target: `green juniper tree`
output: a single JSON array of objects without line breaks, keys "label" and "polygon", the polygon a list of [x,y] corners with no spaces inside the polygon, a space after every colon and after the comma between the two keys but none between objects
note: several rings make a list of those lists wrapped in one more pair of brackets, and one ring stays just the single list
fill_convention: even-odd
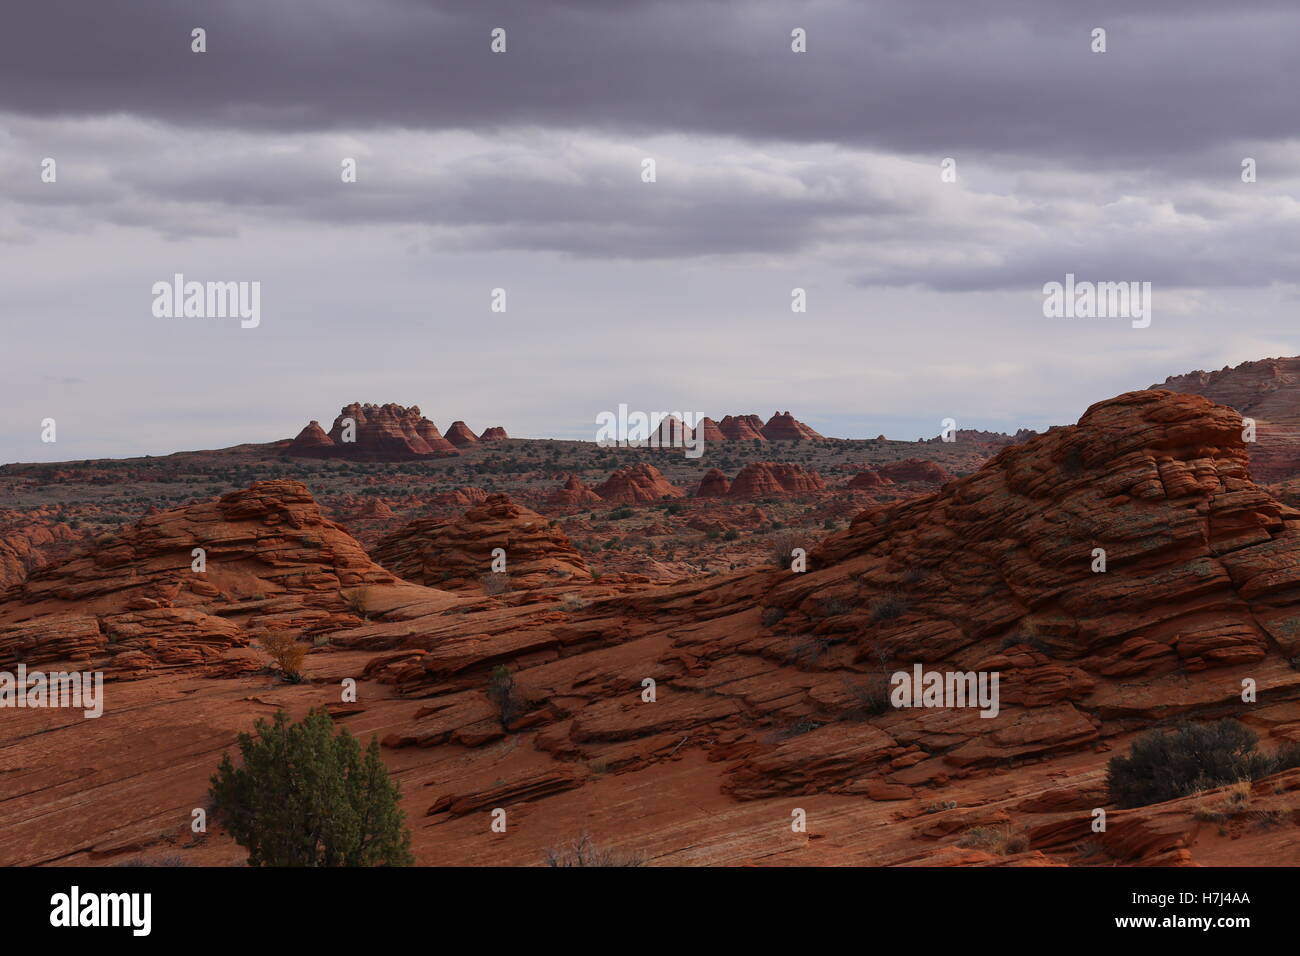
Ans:
[{"label": "green juniper tree", "polygon": [[345,727],[335,736],[332,718],[325,711],[313,711],[299,723],[290,723],[287,713],[279,711],[272,724],[260,719],[255,724],[256,735],[241,732],[238,739],[243,766],[235,768],[227,752],[212,779],[210,792],[215,815],[249,855],[249,866],[411,866],[410,835],[398,804],[400,792],[380,758],[378,740],[374,736],[365,752]]}]

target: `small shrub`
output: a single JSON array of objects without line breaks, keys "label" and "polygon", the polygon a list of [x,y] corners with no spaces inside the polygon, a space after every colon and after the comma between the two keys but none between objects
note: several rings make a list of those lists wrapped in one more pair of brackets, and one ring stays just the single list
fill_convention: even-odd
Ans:
[{"label": "small shrub", "polygon": [[964,848],[977,849],[1001,855],[1009,855],[1023,852],[1028,849],[1028,840],[1024,835],[1011,833],[1009,828],[999,829],[995,827],[976,826],[965,832],[958,841],[957,845]]},{"label": "small shrub", "polygon": [[479,580],[484,591],[490,596],[499,596],[510,592],[512,588],[508,574],[504,572],[490,572],[481,576]]},{"label": "small shrub", "polygon": [[601,849],[593,842],[588,834],[584,834],[566,846],[547,848],[542,856],[547,867],[640,867],[645,865],[645,859],[639,855]]},{"label": "small shrub", "polygon": [[508,725],[523,712],[524,708],[515,686],[513,675],[505,665],[499,665],[493,670],[487,689],[488,698],[497,709],[502,727],[508,729]]},{"label": "small shrub", "polygon": [[260,640],[261,647],[272,659],[280,669],[283,679],[293,684],[302,681],[300,669],[308,649],[306,645],[299,642],[290,634],[284,631],[273,630],[264,635]]},{"label": "small shrub", "polygon": [[371,593],[369,588],[359,587],[341,593],[346,604],[350,609],[364,620],[369,620],[369,609],[371,601]]},{"label": "small shrub", "polygon": [[778,568],[789,569],[793,562],[793,550],[800,546],[800,538],[796,533],[786,531],[775,535],[770,542],[770,554],[772,560]]},{"label": "small shrub", "polygon": [[879,598],[873,603],[869,618],[872,623],[880,623],[896,619],[902,615],[907,609],[907,602],[897,594],[889,593]]},{"label": "small shrub", "polygon": [[1225,719],[1207,724],[1182,723],[1170,731],[1153,730],[1135,740],[1129,754],[1112,758],[1108,765],[1107,783],[1112,801],[1123,809],[1162,802],[1196,792],[1258,778],[1278,770],[1278,759],[1257,751],[1257,734],[1235,720]]}]

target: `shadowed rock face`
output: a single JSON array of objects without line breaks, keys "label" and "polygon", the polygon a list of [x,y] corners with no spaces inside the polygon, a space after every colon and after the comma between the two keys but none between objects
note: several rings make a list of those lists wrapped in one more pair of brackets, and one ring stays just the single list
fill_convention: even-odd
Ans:
[{"label": "shadowed rock face", "polygon": [[508,581],[511,588],[524,589],[589,581],[592,576],[584,560],[561,531],[551,527],[547,518],[510,500],[505,494],[494,494],[453,522],[419,518],[383,539],[375,550],[375,559],[406,580],[451,591],[483,588],[482,578],[493,571],[494,550],[503,550],[506,563],[503,581]]},{"label": "shadowed rock face", "polygon": [[560,508],[581,508],[601,503],[603,499],[591,489],[584,484],[581,479],[574,475],[569,475],[563,485],[551,493],[548,499],[549,506]]},{"label": "shadowed rock face", "polygon": [[1248,444],[1253,477],[1259,482],[1277,482],[1300,476],[1300,356],[1248,362],[1214,372],[1196,371],[1180,376],[1172,376],[1156,388],[1201,395],[1233,409],[1256,422],[1255,442]]},{"label": "shadowed rock face", "polygon": [[[13,777],[0,822],[42,819],[40,848],[13,825],[0,826],[0,860],[101,860],[188,824],[166,811],[125,813],[147,792],[160,807],[199,806],[217,752],[273,704],[301,713],[314,702],[335,701],[341,676],[358,678],[362,709],[345,718],[355,733],[381,735],[388,765],[400,773],[417,856],[422,863],[537,863],[542,849],[589,828],[598,840],[670,863],[1064,864],[1090,839],[1102,864],[1300,861],[1293,814],[1300,770],[1256,783],[1252,806],[1291,815],[1284,826],[1223,841],[1198,828],[1192,800],[1112,813],[1105,835],[1090,834],[1091,808],[1105,805],[1105,761],[1153,722],[1180,717],[1245,717],[1270,747],[1300,736],[1300,674],[1288,661],[1300,654],[1300,516],[1251,482],[1238,414],[1200,398],[1158,391],[1129,393],[1091,407],[1079,422],[1002,451],[982,469],[927,495],[867,511],[812,550],[802,574],[772,566],[656,587],[537,588],[531,604],[377,582],[369,621],[349,617],[306,662],[321,684],[278,689],[272,702],[253,703],[252,677],[177,683],[167,698],[119,689],[128,711],[60,728],[60,747],[73,749],[79,776],[55,779],[27,770]],[[203,508],[209,539],[252,550],[253,581],[293,599],[293,607],[374,567],[315,521],[296,491],[268,495],[256,487]],[[93,610],[101,579],[132,579],[143,555],[110,547],[91,565],[57,575],[62,589],[91,581],[90,591],[41,610],[61,631],[18,638],[25,654],[57,655],[93,642],[114,610]],[[879,706],[887,675],[920,664],[926,671],[999,673],[999,713],[984,719],[976,708]],[[1025,833],[1029,849],[1004,857],[956,845],[976,825]],[[40,714],[14,711],[16,741],[5,758],[19,768],[39,766]],[[506,727],[486,690],[501,665],[512,673],[517,707]],[[484,841],[485,814],[497,806],[511,813],[511,840]],[[218,833],[198,853],[212,862],[236,862],[241,853]],[[0,621],[16,624],[34,613],[26,597],[11,595],[0,607]],[[71,798],[87,773],[94,774],[93,813]],[[809,834],[789,834],[790,810],[807,809]],[[190,536],[167,534],[167,553],[183,558]],[[441,562],[460,547],[449,539],[425,555]],[[460,528],[465,547],[483,548],[486,536]],[[1242,703],[1242,681],[1258,687],[1258,702]],[[647,677],[656,682],[654,703],[643,700]],[[254,549],[262,534],[288,539]]]}]

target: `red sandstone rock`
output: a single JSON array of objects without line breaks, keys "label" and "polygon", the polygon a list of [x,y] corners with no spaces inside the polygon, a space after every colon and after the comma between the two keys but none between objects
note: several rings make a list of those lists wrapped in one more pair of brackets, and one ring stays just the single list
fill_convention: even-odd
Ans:
[{"label": "red sandstone rock", "polygon": [[479,441],[487,442],[508,439],[508,435],[503,427],[497,426],[486,428],[479,437]]},{"label": "red sandstone rock", "polygon": [[883,476],[873,468],[866,468],[859,472],[847,483],[845,487],[856,489],[872,489],[892,485],[894,481]]},{"label": "red sandstone rock", "polygon": [[445,436],[449,442],[458,448],[466,447],[477,443],[478,439],[463,421],[456,421],[449,428]]},{"label": "red sandstone rock", "polygon": [[1169,378],[1161,385],[1152,387],[1201,395],[1232,408],[1256,422],[1255,441],[1248,445],[1252,475],[1259,482],[1276,482],[1300,476],[1300,356],[1248,362],[1214,372],[1197,371]]},{"label": "red sandstone rock", "polygon": [[694,497],[701,498],[716,498],[728,496],[731,486],[730,481],[722,471],[716,468],[712,468],[702,477]]},{"label": "red sandstone rock", "polygon": [[766,441],[761,430],[763,425],[762,421],[755,415],[735,416],[727,415],[717,426],[727,441],[755,440]]},{"label": "red sandstone rock", "polygon": [[563,508],[584,508],[601,503],[602,499],[597,493],[588,487],[576,475],[570,475],[561,487],[552,492],[548,499],[548,504],[554,507]]},{"label": "red sandstone rock", "polygon": [[[443,440],[435,426],[421,415],[418,406],[408,408],[393,404],[381,405],[353,403],[342,409],[328,434],[324,433],[318,422],[312,421],[284,449],[286,454],[303,457],[324,458],[340,458],[359,461],[405,461],[449,456],[457,453],[454,447]],[[344,440],[350,435],[353,441]]]},{"label": "red sandstone rock", "polygon": [[759,462],[746,465],[736,477],[730,488],[729,497],[748,498],[769,495],[797,494],[823,490],[826,484],[818,473],[805,471],[801,465],[785,463]]},{"label": "red sandstone rock", "polygon": [[428,518],[418,519],[381,540],[375,551],[375,559],[405,580],[446,590],[483,589],[485,575],[493,574],[494,549],[505,551],[506,569],[500,573],[513,589],[525,589],[587,581],[592,577],[584,560],[561,531],[552,527],[544,516],[511,501],[507,495],[494,494],[456,520],[449,522]]},{"label": "red sandstone rock", "polygon": [[708,417],[704,417],[700,422],[696,430],[706,444],[718,443],[728,440],[717,422]]},{"label": "red sandstone rock", "polygon": [[820,439],[824,437],[808,426],[794,419],[790,411],[774,413],[770,420],[761,428],[761,435],[770,441],[780,441],[789,440],[794,441]]},{"label": "red sandstone rock", "polygon": [[641,463],[617,470],[594,490],[606,502],[640,504],[657,502],[667,497],[676,498],[685,496],[685,492],[668,482],[659,470],[649,464]]},{"label": "red sandstone rock", "polygon": [[893,482],[919,482],[942,483],[954,477],[945,469],[933,462],[925,460],[912,458],[903,461],[886,463],[877,466],[876,470],[881,477]]},{"label": "red sandstone rock", "polygon": [[302,457],[328,457],[334,453],[337,447],[331,438],[321,427],[318,421],[313,420],[296,436],[286,450],[287,454]]}]

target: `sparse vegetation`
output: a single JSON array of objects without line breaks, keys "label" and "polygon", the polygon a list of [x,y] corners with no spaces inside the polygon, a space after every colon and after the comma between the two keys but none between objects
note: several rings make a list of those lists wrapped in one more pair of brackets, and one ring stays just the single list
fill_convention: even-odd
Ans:
[{"label": "sparse vegetation", "polygon": [[409,832],[398,804],[400,793],[380,758],[378,739],[373,737],[365,753],[345,727],[335,736],[333,722],[325,711],[313,711],[301,722],[291,723],[287,713],[279,711],[272,722],[257,720],[254,734],[241,733],[238,741],[243,765],[236,769],[227,752],[211,780],[210,794],[215,815],[247,853],[249,866],[400,866],[413,864]]},{"label": "sparse vegetation", "polygon": [[514,677],[506,665],[498,665],[493,671],[487,689],[487,695],[497,710],[502,727],[508,729],[509,724],[524,711],[524,706],[515,687]]},{"label": "sparse vegetation", "polygon": [[303,679],[300,668],[308,650],[306,645],[297,641],[293,635],[283,630],[270,630],[260,638],[260,644],[263,649],[279,668],[283,679],[287,682],[298,683]]},{"label": "sparse vegetation", "polygon": [[869,618],[872,623],[881,623],[896,619],[907,611],[907,602],[898,594],[891,592],[880,596],[872,605]]},{"label": "sparse vegetation", "polygon": [[490,572],[481,576],[479,580],[484,592],[490,596],[499,596],[510,592],[512,588],[508,574],[504,572]]},{"label": "sparse vegetation", "polygon": [[545,865],[551,867],[640,867],[645,865],[645,859],[640,855],[598,848],[588,833],[584,833],[566,846],[546,848],[543,855]]},{"label": "sparse vegetation", "polygon": [[350,609],[364,620],[369,620],[371,597],[370,589],[366,587],[358,587],[341,593],[346,604]]},{"label": "sparse vegetation", "polygon": [[1204,724],[1183,723],[1170,730],[1153,730],[1135,740],[1129,754],[1112,758],[1108,766],[1107,783],[1111,800],[1122,808],[1144,806],[1243,781],[1251,781],[1278,771],[1300,765],[1300,745],[1284,746],[1275,758],[1259,751],[1257,734],[1238,721],[1226,719]]},{"label": "sparse vegetation", "polygon": [[1025,852],[1028,848],[1028,839],[1022,834],[1012,833],[1009,826],[1002,828],[982,826],[976,826],[966,831],[958,841],[957,845],[964,848],[981,850],[1002,855],[1011,855]]}]

